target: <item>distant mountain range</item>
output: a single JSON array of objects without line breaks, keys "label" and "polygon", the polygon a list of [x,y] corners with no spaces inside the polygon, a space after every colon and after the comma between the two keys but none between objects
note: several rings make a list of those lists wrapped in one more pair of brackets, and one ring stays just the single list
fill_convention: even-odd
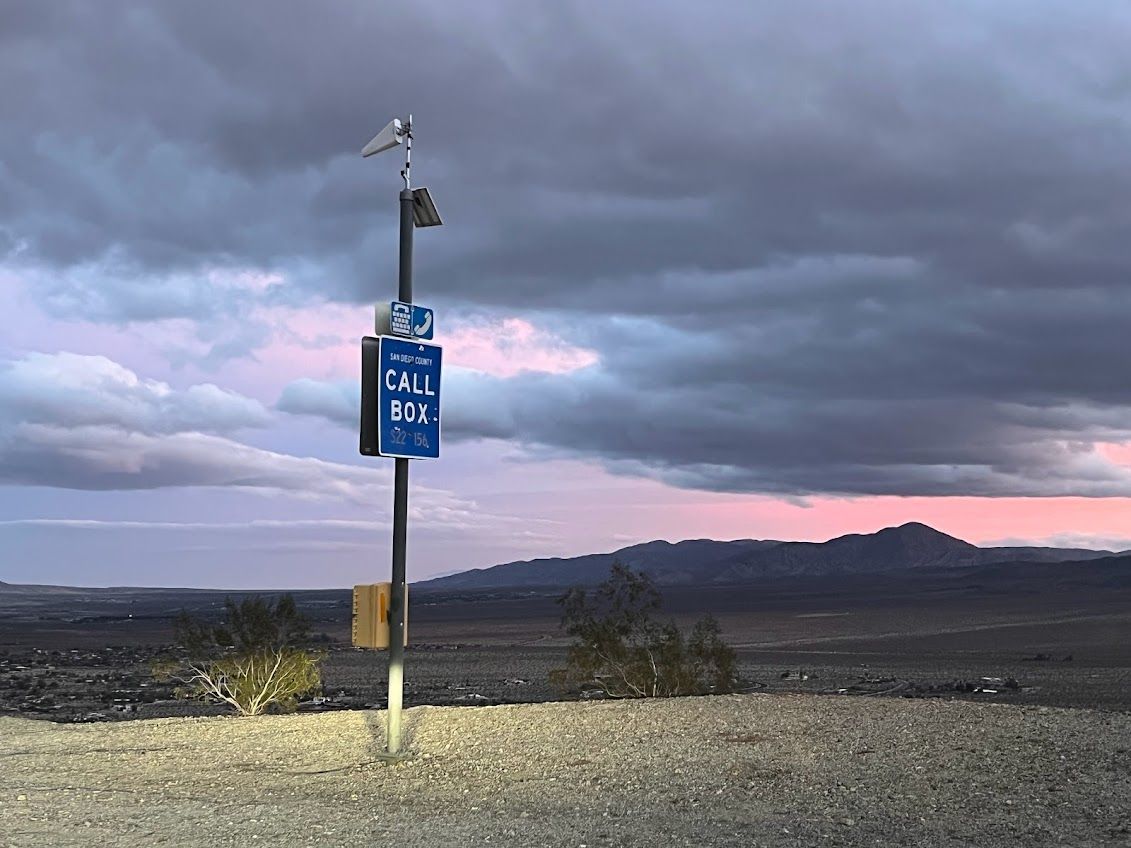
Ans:
[{"label": "distant mountain range", "polygon": [[[718,586],[752,584],[781,580],[889,575],[913,578],[965,573],[972,579],[984,574],[994,579],[1051,581],[1052,586],[1072,577],[1089,580],[1092,585],[1131,585],[1131,550],[1120,552],[1044,547],[979,547],[915,522],[869,534],[850,534],[819,543],[745,539],[733,541],[689,540],[679,542],[653,541],[607,553],[514,562],[449,574],[413,584],[414,590],[555,589],[578,585],[593,585],[605,579],[614,560],[646,574],[663,586]],[[0,583],[0,595],[63,595],[131,592],[139,594],[233,592],[240,595],[250,590],[175,589],[135,587],[87,588]]]},{"label": "distant mountain range", "polygon": [[867,534],[851,534],[820,543],[747,539],[734,541],[691,540],[675,543],[652,541],[608,553],[515,562],[461,572],[414,584],[416,588],[445,590],[532,587],[562,587],[597,583],[606,578],[614,560],[645,573],[662,585],[744,584],[779,578],[845,576],[924,569],[955,568],[1007,563],[1026,564],[1081,562],[1119,556],[1113,551],[1039,547],[979,547],[916,522]]}]

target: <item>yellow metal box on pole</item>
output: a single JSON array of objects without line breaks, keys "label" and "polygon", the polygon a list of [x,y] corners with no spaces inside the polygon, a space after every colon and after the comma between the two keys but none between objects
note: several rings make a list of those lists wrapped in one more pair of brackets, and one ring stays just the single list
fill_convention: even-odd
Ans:
[{"label": "yellow metal box on pole", "polygon": [[[353,589],[352,616],[352,644],[356,647],[382,649],[388,649],[390,642],[390,632],[389,617],[391,597],[391,582],[356,585]],[[404,641],[407,646],[407,585],[405,591],[405,630]]]}]

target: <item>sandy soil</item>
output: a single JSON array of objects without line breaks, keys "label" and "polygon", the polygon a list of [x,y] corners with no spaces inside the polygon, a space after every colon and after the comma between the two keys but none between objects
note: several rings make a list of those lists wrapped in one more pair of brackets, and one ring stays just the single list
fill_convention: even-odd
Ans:
[{"label": "sandy soil", "polygon": [[554,703],[472,708],[418,707],[406,713],[412,759],[392,766],[381,763],[383,713],[349,712],[242,719],[228,718],[167,719],[111,724],[59,725],[16,718],[0,718],[0,845],[363,845],[389,841],[400,846],[487,845],[876,845],[956,846],[1131,845],[1131,716],[1118,713],[936,701],[748,695],[645,702]]}]

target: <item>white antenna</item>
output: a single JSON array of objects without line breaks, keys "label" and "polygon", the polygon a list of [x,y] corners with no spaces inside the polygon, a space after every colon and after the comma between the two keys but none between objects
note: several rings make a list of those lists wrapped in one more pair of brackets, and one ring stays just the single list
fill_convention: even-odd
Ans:
[{"label": "white antenna", "polygon": [[407,120],[393,119],[362,150],[362,156],[367,157],[388,150],[401,144],[405,144],[405,164],[400,173],[404,181],[404,189],[413,193],[413,220],[416,227],[440,226],[442,221],[427,188],[411,189],[411,158],[413,135],[412,129],[413,119],[410,113]]},{"label": "white antenna", "polygon": [[367,157],[385,151],[402,143],[406,132],[399,119],[394,118],[375,136],[365,145],[361,152],[362,157]]}]

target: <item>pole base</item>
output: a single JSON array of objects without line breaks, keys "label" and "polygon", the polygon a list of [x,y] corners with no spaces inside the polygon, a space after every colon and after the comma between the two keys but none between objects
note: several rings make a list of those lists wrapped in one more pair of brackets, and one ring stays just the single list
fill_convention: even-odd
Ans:
[{"label": "pole base", "polygon": [[395,753],[390,753],[387,751],[382,751],[376,754],[376,760],[383,762],[387,765],[397,764],[409,760],[413,758],[412,752],[406,751],[402,751]]}]

